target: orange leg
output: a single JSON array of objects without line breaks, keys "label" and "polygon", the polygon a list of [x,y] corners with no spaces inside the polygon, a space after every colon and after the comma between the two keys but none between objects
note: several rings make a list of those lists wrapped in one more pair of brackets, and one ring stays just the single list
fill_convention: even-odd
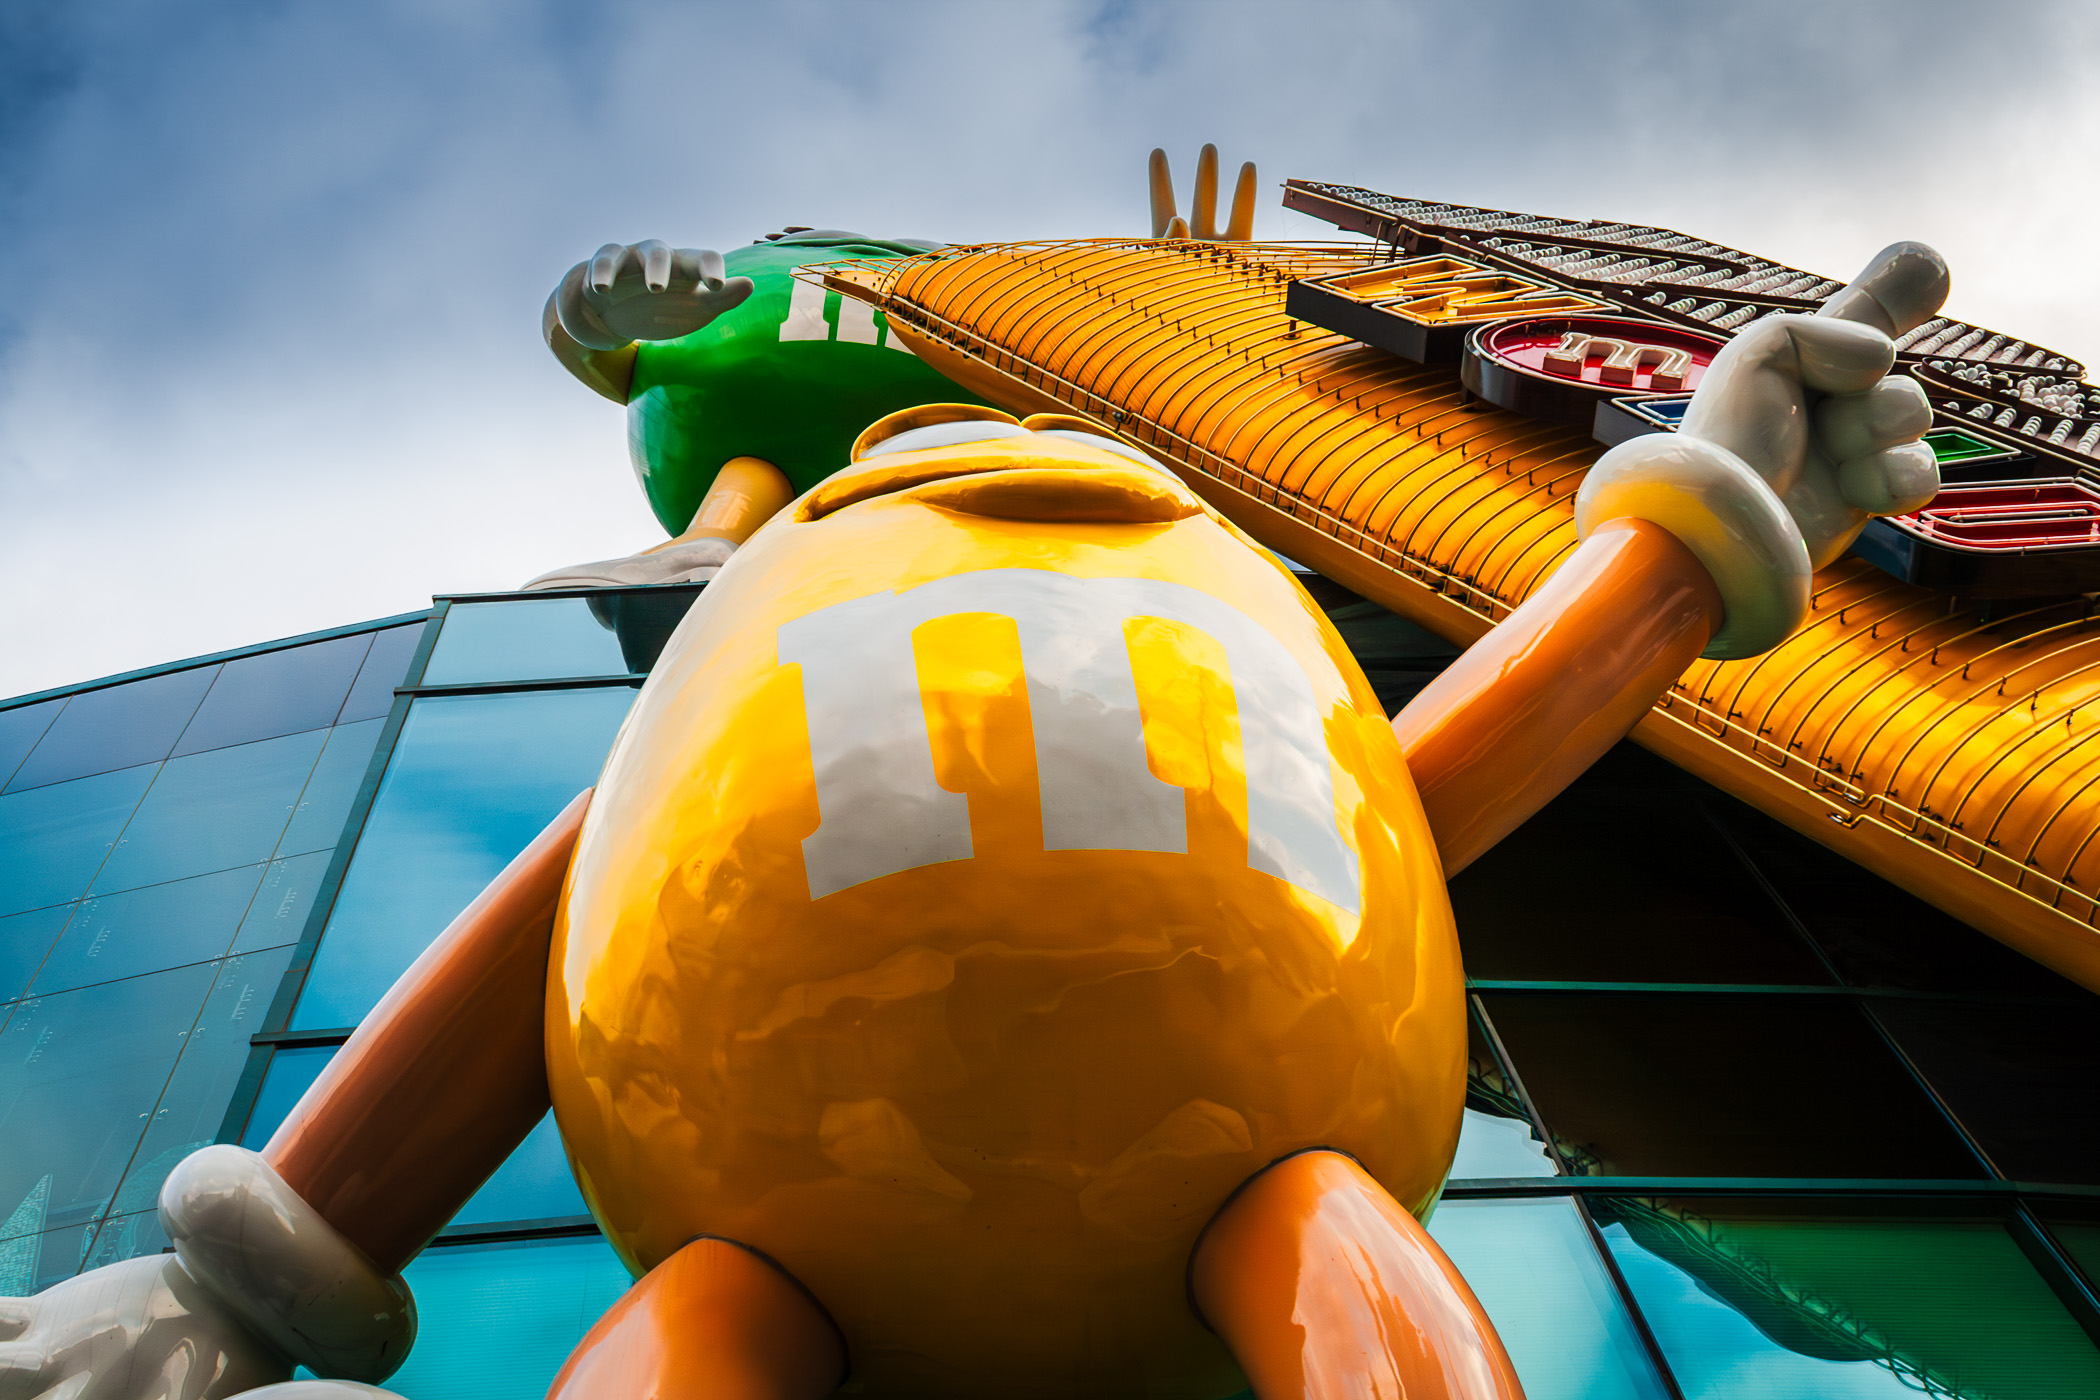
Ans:
[{"label": "orange leg", "polygon": [[831,1319],[797,1283],[770,1261],[729,1241],[705,1238],[693,1241],[642,1278],[585,1336],[553,1383],[547,1400],[821,1400],[839,1387],[846,1374],[846,1349]]},{"label": "orange leg", "polygon": [[1252,1179],[1209,1225],[1190,1262],[1191,1295],[1201,1314],[1232,1351],[1260,1400],[1522,1400],[1523,1390],[1494,1328],[1456,1268],[1415,1220],[1354,1162],[1338,1153],[1315,1150],[1288,1158]]}]

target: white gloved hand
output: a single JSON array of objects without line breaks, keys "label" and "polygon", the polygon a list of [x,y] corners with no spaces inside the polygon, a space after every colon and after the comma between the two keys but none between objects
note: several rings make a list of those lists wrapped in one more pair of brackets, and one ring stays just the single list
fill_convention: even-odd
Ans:
[{"label": "white gloved hand", "polygon": [[1931,423],[1930,403],[1914,380],[1889,375],[1895,359],[1894,339],[1934,315],[1949,290],[1945,263],[1921,244],[1902,242],[1885,250],[1815,315],[1772,315],[1754,323],[1721,351],[1702,379],[1678,433],[1640,436],[1611,449],[1591,470],[1577,496],[1576,517],[1579,536],[1612,518],[1641,517],[1667,528],[1704,562],[1723,597],[1727,617],[1703,655],[1721,660],[1755,655],[1783,641],[1806,612],[1811,574],[1841,555],[1872,516],[1910,512],[1928,503],[1940,490],[1936,460],[1920,439]]},{"label": "white gloved hand", "polygon": [[[400,1277],[383,1275],[280,1179],[259,1154],[223,1144],[199,1150],[180,1162],[163,1187],[159,1215],[178,1253],[143,1257],[105,1266],[26,1299],[0,1299],[0,1400],[215,1400],[288,1381],[295,1364],[332,1374],[382,1379],[399,1366],[415,1336],[414,1302]],[[265,1400],[353,1400],[387,1394],[344,1382],[301,1381]]]},{"label": "white gloved hand", "polygon": [[722,255],[712,250],[674,249],[655,239],[631,245],[606,244],[589,260],[572,267],[554,293],[554,311],[563,329],[580,344],[593,350],[615,350],[632,342],[672,340],[691,333],[744,302],[755,286],[749,277],[726,277]]}]

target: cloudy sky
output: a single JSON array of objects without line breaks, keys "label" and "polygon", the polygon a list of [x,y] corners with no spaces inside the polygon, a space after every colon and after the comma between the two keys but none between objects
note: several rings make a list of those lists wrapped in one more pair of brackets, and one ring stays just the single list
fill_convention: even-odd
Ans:
[{"label": "cloudy sky", "polygon": [[1954,264],[1953,312],[2100,363],[2100,272],[2084,256],[2100,214],[2099,9],[2070,3],[1588,3],[1048,0],[708,4],[102,0],[96,4],[0,8],[0,696],[426,605],[431,592],[502,588],[556,565],[627,552],[661,538],[628,472],[620,411],[566,378],[539,343],[539,308],[566,267],[610,238],[729,248],[790,222],[952,240],[1142,232],[1145,152],[1165,144],[1186,174],[1202,141],[1261,167],[1260,237],[1320,237],[1326,226],[1279,210],[1275,184],[1299,175],[1466,202],[1666,224],[1839,276],[1896,237],[1934,242]]}]

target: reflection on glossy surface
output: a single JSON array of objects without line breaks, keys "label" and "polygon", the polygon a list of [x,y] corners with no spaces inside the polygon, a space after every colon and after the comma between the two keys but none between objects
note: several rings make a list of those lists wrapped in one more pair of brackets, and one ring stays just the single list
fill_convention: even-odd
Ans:
[{"label": "reflection on glossy surface", "polygon": [[1525,1400],[1512,1363],[1478,1299],[1434,1240],[1351,1160],[1331,1151],[1295,1154],[1268,1168],[1237,1192],[1206,1228],[1188,1264],[1188,1299],[1229,1348],[1256,1394],[1266,1400],[1349,1400],[1366,1395],[1425,1400]]},{"label": "reflection on glossy surface", "polygon": [[564,598],[513,602],[454,604],[447,612],[440,637],[422,679],[426,685],[618,675],[628,672],[616,632],[593,615],[588,599]]},{"label": "reflection on glossy surface", "polygon": [[198,667],[73,695],[9,782],[5,791],[12,792],[160,760],[169,752],[220,669],[216,665]]},{"label": "reflection on glossy surface", "polygon": [[1606,1239],[1688,1400],[1795,1400],[1804,1395],[1889,1400],[1926,1393],[2063,1400],[2100,1394],[2100,1354],[1995,1220],[1845,1217],[1829,1207],[1685,1202],[1608,1206],[1600,1216]]},{"label": "reflection on glossy surface", "polygon": [[1453,1180],[1554,1176],[1558,1172],[1546,1148],[1536,1138],[1528,1121],[1490,1114],[1469,1106],[1464,1110],[1460,1135],[1451,1170]]},{"label": "reflection on glossy surface", "polygon": [[154,764],[0,796],[0,913],[11,913],[78,900],[99,869],[159,768]]},{"label": "reflection on glossy surface", "polygon": [[202,1400],[284,1380],[289,1368],[247,1332],[210,1290],[196,1282],[175,1259],[156,1255],[117,1264],[87,1277],[67,1280],[26,1302],[0,1302],[0,1321],[8,1335],[9,1368],[4,1374],[10,1395],[120,1397],[151,1394],[158,1400]]},{"label": "reflection on glossy surface", "polygon": [[311,1206],[284,1183],[259,1154],[231,1145],[214,1145],[190,1154],[169,1177],[160,1195],[160,1218],[184,1267],[251,1330],[281,1354],[323,1375],[377,1384],[399,1367],[416,1335],[416,1315],[409,1288],[397,1277],[381,1273]]},{"label": "reflection on glossy surface", "polygon": [[[646,1269],[701,1231],[739,1239],[782,1261],[839,1319],[869,1389],[1115,1391],[1144,1373],[1195,1393],[1230,1370],[1183,1304],[1181,1275],[1194,1234],[1236,1184],[1281,1153],[1326,1142],[1350,1148],[1406,1207],[1423,1209],[1442,1177],[1457,1133],[1465,1044],[1456,954],[1439,872],[1389,725],[1339,638],[1283,571],[1190,505],[1151,511],[1167,479],[1106,453],[1047,438],[1044,460],[913,487],[916,453],[874,459],[901,489],[855,499],[809,524],[776,519],[710,585],[652,675],[587,822],[554,959],[548,1054],[558,1116],[594,1210],[627,1258]],[[793,655],[797,621],[859,606],[868,624]],[[972,574],[1001,581],[920,617],[914,590]],[[1165,620],[1122,596],[1183,597],[1240,622]],[[1036,508],[1055,498],[1062,523],[974,515]],[[1311,744],[1279,703],[1304,687]],[[1009,599],[1004,571],[1033,571],[1046,586]],[[1029,477],[1027,492],[977,490],[1000,476]],[[818,869],[836,892],[810,898]]]},{"label": "reflection on glossy surface", "polygon": [[579,791],[592,785],[636,691],[620,687],[470,697],[427,697],[416,701],[382,783],[292,1022],[294,1028],[355,1026],[430,942]]},{"label": "reflection on glossy surface", "polygon": [[330,731],[317,730],[169,760],[162,768],[93,885],[97,892],[122,890],[266,860],[273,854]]},{"label": "reflection on glossy surface", "polygon": [[548,1392],[549,1400],[593,1400],[614,1396],[647,1396],[654,1400],[711,1400],[729,1395],[742,1400],[821,1400],[838,1389],[847,1376],[846,1355],[835,1326],[804,1290],[757,1254],[721,1239],[692,1241],[636,1283],[585,1336]]},{"label": "reflection on glossy surface", "polygon": [[1429,1232],[1461,1270],[1505,1342],[1529,1400],[1663,1400],[1665,1389],[1573,1203],[1566,1199],[1444,1200],[1428,1224]]},{"label": "reflection on glossy surface", "polygon": [[1740,1177],[1977,1178],[1985,1174],[1855,1007],[1832,999],[1730,996],[1670,998],[1632,995],[1494,993],[1482,998],[1545,1123],[1577,1174]]}]

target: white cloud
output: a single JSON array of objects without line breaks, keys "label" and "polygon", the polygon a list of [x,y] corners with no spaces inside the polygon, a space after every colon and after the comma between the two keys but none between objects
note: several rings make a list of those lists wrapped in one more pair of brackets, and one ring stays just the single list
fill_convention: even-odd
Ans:
[{"label": "white cloud", "polygon": [[2100,357],[2100,289],[2081,253],[2100,195],[2088,161],[2100,104],[2078,79],[2095,55],[2093,24],[2071,6],[1853,5],[1016,3],[524,6],[97,7],[0,34],[1,121],[0,264],[10,269],[0,344],[0,695],[420,605],[432,592],[508,586],[546,568],[646,544],[655,528],[628,477],[619,412],[566,379],[537,342],[538,309],[556,276],[607,237],[732,246],[788,222],[964,240],[1135,231],[1144,219],[1143,154],[1165,143],[1185,179],[1202,140],[1262,166],[1262,236],[1321,236],[1325,227],[1276,208],[1274,183],[1294,174],[1506,206],[1662,222],[1839,275],[1897,236],[1937,241],[1955,262],[1957,312],[2084,357]]}]

